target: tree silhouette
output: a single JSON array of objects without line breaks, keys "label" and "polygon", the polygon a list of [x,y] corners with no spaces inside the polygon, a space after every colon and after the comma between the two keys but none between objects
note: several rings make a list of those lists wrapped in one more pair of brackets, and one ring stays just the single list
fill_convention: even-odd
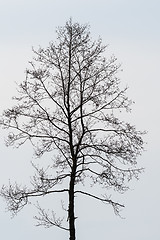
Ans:
[{"label": "tree silhouette", "polygon": [[[88,25],[82,25],[75,23],[70,19],[64,26],[57,28],[57,41],[50,43],[46,49],[40,47],[38,50],[33,50],[35,56],[32,62],[30,62],[31,68],[26,70],[26,78],[23,83],[19,85],[17,97],[14,97],[16,104],[13,108],[5,110],[1,116],[0,123],[3,128],[10,129],[6,143],[8,146],[13,145],[19,147],[28,141],[31,143],[35,151],[36,156],[40,157],[49,152],[53,152],[52,162],[50,168],[39,167],[33,164],[36,172],[31,181],[31,187],[26,186],[22,187],[16,183],[8,186],[3,186],[1,190],[1,195],[6,199],[9,211],[15,214],[25,206],[29,202],[31,198],[36,198],[41,196],[64,193],[68,195],[68,221],[64,222],[64,219],[57,218],[54,210],[50,213],[38,205],[39,214],[36,218],[38,221],[38,225],[53,226],[69,231],[70,235],[70,240],[75,240],[75,208],[74,204],[75,196],[81,194],[112,205],[116,214],[119,214],[119,210],[124,205],[115,201],[107,195],[108,189],[112,189],[121,193],[123,193],[129,188],[128,183],[132,178],[137,178],[142,169],[137,168],[137,156],[141,154],[143,146],[142,132],[136,130],[136,128],[120,119],[120,111],[129,111],[131,102],[126,96],[126,89],[120,89],[120,81],[116,75],[120,68],[117,63],[117,59],[113,56],[108,59],[105,56],[106,46],[103,45],[101,39],[92,42]],[[98,185],[101,187],[104,194],[99,196],[94,191],[94,187]],[[89,189],[84,187],[86,182],[91,184],[93,187]]]}]

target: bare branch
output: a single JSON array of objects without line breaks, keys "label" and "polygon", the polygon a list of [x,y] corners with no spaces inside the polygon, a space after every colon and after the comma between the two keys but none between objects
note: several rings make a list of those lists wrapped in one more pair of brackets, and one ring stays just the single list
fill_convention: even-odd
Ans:
[{"label": "bare branch", "polygon": [[37,204],[37,207],[39,216],[36,216],[33,218],[37,220],[37,222],[36,226],[44,226],[45,228],[49,228],[53,226],[55,226],[63,230],[69,231],[69,229],[65,227],[62,226],[62,221],[63,223],[64,218],[58,218],[56,217],[56,213],[53,211],[52,210],[50,215],[49,213],[49,209],[48,211],[46,211],[39,206],[39,204]]},{"label": "bare branch", "polygon": [[106,196],[102,197],[102,198],[95,195],[91,194],[87,192],[83,192],[83,191],[78,190],[74,192],[76,193],[74,194],[79,193],[85,195],[98,200],[108,204],[111,204],[114,210],[115,214],[119,215],[119,212],[120,208],[124,207],[125,206],[117,202],[115,202],[111,200]]}]

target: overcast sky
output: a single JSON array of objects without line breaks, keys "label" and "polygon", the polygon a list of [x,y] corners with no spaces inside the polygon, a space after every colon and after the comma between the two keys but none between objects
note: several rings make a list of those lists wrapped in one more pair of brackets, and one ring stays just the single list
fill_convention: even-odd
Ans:
[{"label": "overcast sky", "polygon": [[[122,81],[129,87],[128,95],[135,101],[132,113],[127,118],[141,130],[147,130],[148,134],[144,137],[147,143],[145,152],[139,159],[140,165],[146,168],[145,173],[140,176],[140,180],[131,184],[132,190],[119,197],[126,206],[122,213],[123,219],[115,216],[110,206],[94,201],[90,201],[85,198],[77,201],[77,240],[99,239],[140,240],[160,239],[159,223],[160,205],[160,189],[159,185],[160,181],[160,149],[159,145],[160,127],[160,109],[159,105],[160,101],[160,29],[159,25],[160,21],[160,0],[154,0],[53,0],[0,0],[0,111],[11,105],[11,98],[16,92],[16,86],[15,82],[21,82],[25,77],[24,72],[33,55],[31,50],[32,46],[36,47],[41,46],[47,46],[48,42],[55,39],[55,27],[63,25],[71,17],[76,21],[90,24],[93,38],[102,37],[104,43],[109,45],[109,52],[114,53],[122,65],[123,71],[120,76]],[[39,239],[68,239],[68,235],[64,232],[55,228],[47,229],[34,227],[35,223],[33,219],[34,209],[30,205],[16,217],[11,219],[10,214],[5,212],[5,202],[0,198],[0,214],[1,238],[7,240],[14,239],[18,240]],[[6,148],[3,140],[4,134],[1,130],[0,147],[1,155],[0,184],[7,183],[9,179],[24,181],[31,175],[30,164],[30,160],[32,160],[32,148],[28,145],[18,150],[10,148]],[[53,203],[53,209],[57,207]]]}]

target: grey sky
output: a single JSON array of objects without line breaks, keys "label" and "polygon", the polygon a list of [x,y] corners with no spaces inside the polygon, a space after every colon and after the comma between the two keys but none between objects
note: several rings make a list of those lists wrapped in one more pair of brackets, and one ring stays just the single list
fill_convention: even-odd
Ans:
[{"label": "grey sky", "polygon": [[[140,176],[140,181],[131,184],[132,190],[118,197],[126,206],[122,213],[125,219],[121,219],[115,216],[111,207],[95,201],[90,201],[85,198],[77,200],[77,240],[83,239],[84,240],[90,239],[95,240],[100,239],[104,240],[108,239],[131,240],[139,239],[144,240],[159,239],[160,190],[159,186],[160,178],[160,163],[159,159],[160,153],[159,141],[160,129],[159,125],[160,119],[159,105],[160,99],[160,78],[159,74],[160,64],[160,29],[159,25],[160,21],[160,0],[136,0],[132,1],[126,0],[35,0],[0,0],[0,104],[0,111],[11,104],[11,98],[16,92],[16,88],[15,81],[20,82],[25,78],[24,71],[32,57],[31,47],[47,46],[48,42],[55,39],[55,27],[62,25],[71,17],[76,21],[90,24],[93,38],[102,37],[104,43],[109,45],[109,53],[114,53],[122,65],[123,71],[120,75],[121,79],[124,84],[129,86],[128,94],[136,103],[133,107],[133,112],[126,117],[140,129],[149,131],[145,138],[148,143],[146,147],[147,150],[139,160],[141,165],[146,168],[145,173]],[[1,238],[8,240],[12,238],[17,240],[40,239],[67,239],[68,235],[64,232],[55,228],[47,229],[34,227],[35,223],[33,219],[35,212],[34,208],[29,206],[11,221],[9,213],[5,213],[5,204],[0,198],[0,214]],[[8,179],[27,181],[32,170],[30,170],[30,160],[32,160],[32,150],[30,146],[25,146],[21,149],[17,150],[10,148],[6,148],[1,137],[0,142],[1,159],[0,180],[1,185],[8,182]],[[5,136],[2,131],[0,136]]]}]

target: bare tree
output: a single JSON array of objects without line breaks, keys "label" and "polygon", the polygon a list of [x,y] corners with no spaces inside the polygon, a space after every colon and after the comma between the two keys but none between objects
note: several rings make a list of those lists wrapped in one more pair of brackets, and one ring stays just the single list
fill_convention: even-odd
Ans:
[{"label": "bare tree", "polygon": [[[143,147],[142,133],[128,123],[120,120],[120,111],[126,111],[130,110],[131,101],[126,96],[126,89],[120,90],[120,82],[116,75],[120,68],[117,63],[117,59],[113,56],[107,59],[104,54],[106,49],[101,40],[93,41],[90,39],[89,25],[80,25],[69,20],[64,27],[57,28],[57,42],[51,42],[46,49],[40,48],[37,50],[32,49],[36,57],[30,62],[31,68],[26,70],[26,78],[23,83],[19,85],[17,97],[14,97],[16,104],[14,107],[3,112],[0,121],[1,126],[10,130],[6,143],[8,145],[21,146],[27,141],[31,142],[37,157],[41,157],[44,153],[53,152],[53,162],[47,170],[34,165],[36,173],[31,182],[31,187],[24,186],[23,188],[17,184],[2,187],[1,194],[6,200],[8,204],[8,208],[14,215],[25,206],[31,198],[36,198],[41,196],[64,193],[68,194],[68,220],[64,224],[63,219],[56,217],[55,212],[50,213],[38,205],[39,214],[36,218],[38,221],[38,225],[43,225],[47,227],[56,226],[70,232],[70,240],[75,240],[75,210],[74,201],[76,195],[81,194],[112,205],[116,214],[119,214],[120,207],[125,207],[120,203],[115,201],[106,194],[98,196],[94,191],[94,186],[98,185],[107,191],[110,189],[123,193],[129,188],[128,183],[132,178],[137,178],[142,169],[136,167],[137,163],[137,156],[141,154]],[[86,182],[92,183],[93,187],[89,191],[85,187]]]}]

